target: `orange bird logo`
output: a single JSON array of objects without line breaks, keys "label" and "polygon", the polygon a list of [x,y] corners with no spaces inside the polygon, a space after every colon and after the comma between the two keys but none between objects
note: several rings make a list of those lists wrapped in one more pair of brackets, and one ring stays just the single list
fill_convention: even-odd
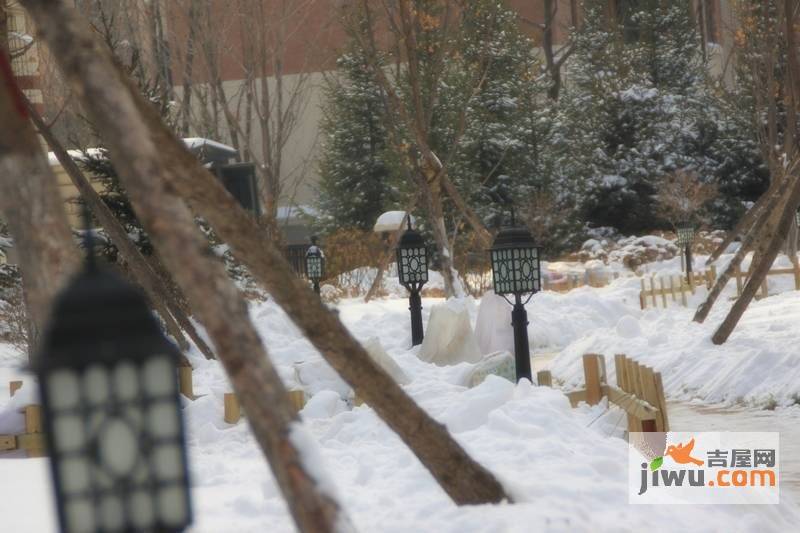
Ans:
[{"label": "orange bird logo", "polygon": [[676,463],[683,464],[692,463],[698,466],[703,466],[704,461],[691,457],[691,453],[695,443],[695,439],[693,438],[686,444],[678,444],[677,446],[671,445],[667,448],[666,455],[670,456]]}]

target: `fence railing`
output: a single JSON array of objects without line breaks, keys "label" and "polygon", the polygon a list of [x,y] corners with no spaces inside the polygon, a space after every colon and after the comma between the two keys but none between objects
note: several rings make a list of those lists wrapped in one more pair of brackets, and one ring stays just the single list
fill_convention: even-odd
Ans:
[{"label": "fence railing", "polygon": [[[650,367],[641,364],[623,354],[615,354],[616,387],[607,383],[605,356],[596,354],[584,354],[583,361],[585,388],[566,393],[573,407],[583,401],[590,405],[597,405],[603,397],[607,397],[608,401],[626,412],[629,432],[669,432],[669,424],[661,374],[653,371]],[[548,371],[540,371],[537,375],[537,381],[540,386],[552,386],[552,374]]]},{"label": "fence railing", "polygon": [[641,278],[641,289],[639,295],[640,307],[644,310],[650,305],[657,308],[660,302],[665,309],[670,303],[675,304],[679,301],[683,307],[688,307],[688,294],[695,294],[696,288],[704,285],[710,289],[713,285],[716,279],[717,272],[715,267],[711,266],[709,270],[692,274],[688,276],[682,275],[658,276],[654,274],[649,278]]}]

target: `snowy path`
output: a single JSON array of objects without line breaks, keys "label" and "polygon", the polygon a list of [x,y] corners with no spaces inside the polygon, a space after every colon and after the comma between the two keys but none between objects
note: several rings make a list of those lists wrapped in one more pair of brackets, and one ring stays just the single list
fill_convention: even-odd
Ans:
[{"label": "snowy path", "polygon": [[672,401],[667,403],[671,429],[681,431],[780,432],[781,473],[781,499],[788,498],[800,504],[800,407],[786,408],[773,411],[768,410],[710,406],[693,403]]}]

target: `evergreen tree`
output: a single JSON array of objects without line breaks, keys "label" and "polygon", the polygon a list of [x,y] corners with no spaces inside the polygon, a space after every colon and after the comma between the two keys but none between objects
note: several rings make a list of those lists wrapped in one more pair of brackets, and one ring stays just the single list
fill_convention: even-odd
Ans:
[{"label": "evergreen tree", "polygon": [[[739,190],[730,180],[742,181],[744,177],[732,175],[733,152],[738,151],[739,163],[745,157],[747,172],[755,172],[760,164],[754,158],[753,143],[737,129],[738,121],[719,102],[712,91],[688,2],[665,3],[651,0],[629,5],[628,11],[622,12],[619,26],[609,25],[603,13],[604,1],[588,1],[584,29],[573,36],[575,52],[569,67],[568,85],[559,112],[558,123],[563,129],[553,150],[562,185],[576,197],[582,215],[592,226],[610,226],[627,233],[636,233],[664,226],[666,222],[656,217],[655,196],[664,177],[678,170],[692,171],[704,181],[717,183],[722,194],[737,194]],[[731,204],[741,203],[737,197],[725,197],[716,200],[712,208],[719,212],[732,211]]]},{"label": "evergreen tree", "polygon": [[[463,136],[457,146],[449,172],[459,187],[489,227],[497,227],[508,222],[510,204],[515,204],[520,212],[532,192],[544,186],[540,145],[548,130],[541,108],[545,86],[536,78],[540,66],[534,56],[534,44],[519,29],[516,14],[497,0],[478,0],[466,6],[457,48],[462,51],[446,81],[450,93],[457,93],[444,99],[440,106],[451,108],[436,115],[450,119],[441,126],[442,153],[448,153],[447,146],[452,146],[459,126],[457,122],[458,111],[465,109]],[[481,80],[478,90],[474,92],[475,80]]]},{"label": "evergreen tree", "polygon": [[347,52],[338,59],[339,76],[325,87],[326,102],[323,109],[324,114],[321,126],[324,142],[321,160],[318,209],[320,213],[318,223],[324,232],[342,228],[371,229],[379,215],[396,203],[397,195],[394,183],[388,135],[381,114],[384,95],[373,79],[363,51],[352,43]]}]

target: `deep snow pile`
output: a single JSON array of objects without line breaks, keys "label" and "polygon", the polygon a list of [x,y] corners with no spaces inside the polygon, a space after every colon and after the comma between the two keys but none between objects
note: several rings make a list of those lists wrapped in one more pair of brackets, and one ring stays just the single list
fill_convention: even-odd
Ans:
[{"label": "deep snow pile", "polygon": [[[800,402],[800,357],[796,349],[797,325],[800,320],[800,292],[794,290],[793,275],[769,277],[769,298],[752,302],[728,341],[717,347],[709,340],[729,310],[735,293],[735,282],[731,280],[703,325],[692,321],[696,307],[705,299],[707,292],[703,287],[690,297],[688,309],[671,302],[668,309],[650,307],[645,311],[638,310],[638,300],[631,298],[639,289],[639,278],[626,278],[615,281],[609,288],[596,290],[592,295],[611,306],[611,302],[624,302],[628,307],[626,314],[606,315],[606,326],[589,329],[578,339],[564,343],[551,368],[556,379],[563,380],[567,388],[579,386],[583,379],[581,358],[584,353],[606,354],[610,379],[614,382],[613,353],[623,353],[662,372],[667,395],[674,399],[698,399],[708,403],[742,404],[755,406],[792,405]],[[659,276],[680,275],[680,266],[678,258],[669,261],[647,265],[647,273]],[[786,268],[790,266],[788,258],[780,257],[773,268]],[[719,272],[723,270],[732,257],[728,254],[719,260]],[[750,257],[743,264],[744,269],[749,267]],[[696,263],[701,264],[706,257],[701,256]]]}]

